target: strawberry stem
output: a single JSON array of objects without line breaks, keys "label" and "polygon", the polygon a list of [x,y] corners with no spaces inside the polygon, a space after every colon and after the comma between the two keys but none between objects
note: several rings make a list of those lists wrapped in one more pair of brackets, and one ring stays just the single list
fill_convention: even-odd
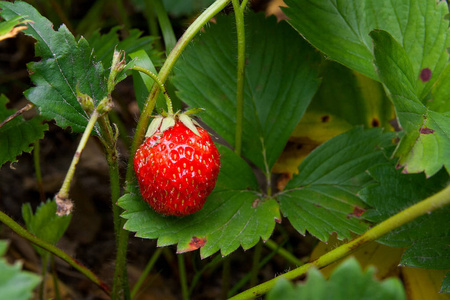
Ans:
[{"label": "strawberry stem", "polygon": [[29,232],[21,226],[11,218],[1,211],[0,212],[0,221],[10,228],[17,234],[30,242],[51,253],[65,261],[71,266],[80,272],[97,285],[109,295],[110,293],[110,288],[96,275],[90,270],[75,259],[62,250],[51,244],[37,237]]},{"label": "strawberry stem", "polygon": [[60,199],[68,199],[69,195],[70,185],[74,175],[75,170],[80,158],[82,152],[85,146],[97,120],[100,114],[95,110],[90,117],[88,124],[85,129],[70,166],[68,172],[67,172],[63,183],[57,195]]},{"label": "strawberry stem", "polygon": [[158,86],[161,91],[162,91],[165,98],[169,116],[170,115],[173,115],[173,107],[172,102],[165,87],[163,83],[158,77],[158,76],[149,70],[139,66],[133,66],[132,68],[133,70],[141,72],[147,75],[153,79]]},{"label": "strawberry stem", "polygon": [[237,33],[238,55],[237,76],[237,87],[236,102],[237,100],[236,117],[235,144],[234,146],[236,154],[240,156],[242,147],[243,116],[244,98],[245,55],[245,34],[244,17],[245,1],[241,4],[244,6],[240,7],[239,0],[232,0],[233,7],[235,12],[236,25]]},{"label": "strawberry stem", "polygon": [[[158,74],[158,78],[160,82],[164,83],[179,57],[188,44],[208,21],[226,7],[230,0],[217,0],[200,15],[194,21],[186,30],[170,53],[163,65]],[[138,122],[130,151],[130,157],[127,169],[127,173],[126,177],[128,182],[132,181],[134,176],[133,163],[134,154],[143,140],[159,93],[160,88],[154,85],[149,94]]]}]

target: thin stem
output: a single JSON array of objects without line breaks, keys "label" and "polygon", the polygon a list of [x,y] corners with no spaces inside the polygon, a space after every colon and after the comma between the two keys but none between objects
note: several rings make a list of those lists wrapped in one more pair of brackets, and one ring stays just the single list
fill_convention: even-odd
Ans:
[{"label": "thin stem", "polygon": [[264,244],[266,247],[272,250],[273,250],[277,249],[278,253],[277,254],[281,256],[289,262],[294,265],[299,266],[303,265],[304,263],[293,255],[288,251],[285,249],[281,247],[275,242],[272,240],[267,240]]},{"label": "thin stem", "polygon": [[[175,64],[177,60],[188,44],[192,39],[208,21],[223,9],[228,4],[230,0],[217,0],[200,15],[187,29],[170,53],[159,72],[158,77],[162,83],[164,83]],[[159,87],[155,84],[154,84],[149,94],[138,122],[130,151],[130,158],[128,162],[126,181],[131,181],[134,175],[133,168],[133,161],[134,153],[142,142],[149,123],[150,118],[154,108],[159,92]]]},{"label": "thin stem", "polygon": [[205,271],[218,265],[223,259],[220,255],[216,255],[213,260],[206,264],[200,271],[196,272],[192,280],[189,290],[189,295],[193,295],[192,294],[198,282]]},{"label": "thin stem", "polygon": [[230,258],[229,256],[225,258],[223,262],[222,277],[222,299],[226,299],[229,289],[230,285],[231,269],[231,265]]},{"label": "thin stem", "polygon": [[52,271],[53,287],[56,300],[61,300],[61,296],[60,296],[58,280],[55,264],[53,255],[50,256],[51,261],[51,263],[50,261]]},{"label": "thin stem", "polygon": [[80,158],[82,152],[85,146],[97,120],[99,116],[97,111],[94,111],[92,114],[83,134],[78,146],[76,152],[74,156],[61,188],[58,193],[59,197],[66,200],[69,196],[70,184],[73,178],[75,170]]},{"label": "thin stem", "polygon": [[258,281],[259,265],[261,258],[263,246],[261,240],[256,246],[254,249],[253,260],[252,268],[250,274],[251,274],[250,281],[250,287],[252,287],[256,285]]},{"label": "thin stem", "polygon": [[183,300],[189,300],[189,291],[187,282],[187,278],[185,264],[184,254],[179,254],[178,256],[177,254],[178,260],[179,273],[180,279],[180,283],[182,292]]},{"label": "thin stem", "polygon": [[46,298],[46,281],[48,265],[48,261],[50,254],[46,252],[41,259],[41,269],[42,267],[41,274],[42,280],[40,285],[39,292],[39,297],[41,300],[45,300]]},{"label": "thin stem", "polygon": [[33,235],[4,213],[0,210],[0,221],[10,228],[16,233],[20,236],[24,238],[34,244],[51,253],[65,261],[81,273],[107,293],[109,295],[110,291],[109,287],[96,275],[85,266],[62,250],[51,244]]},{"label": "thin stem", "polygon": [[114,225],[116,240],[116,246],[117,250],[116,255],[116,261],[113,284],[113,289],[111,297],[113,299],[130,299],[129,292],[127,271],[126,264],[126,260],[128,237],[128,232],[123,229],[124,222],[120,215],[122,213],[122,209],[116,204],[120,196],[120,186],[119,171],[116,148],[113,148],[112,151],[107,151],[107,159],[109,167],[111,192],[111,198],[112,204]]},{"label": "thin stem", "polygon": [[116,241],[116,252],[115,269],[111,299],[130,299],[130,297],[126,264],[128,241],[128,231],[124,230],[123,228],[125,220],[119,216],[124,211],[116,204],[121,194],[121,186],[119,172],[117,148],[116,147],[116,137],[113,131],[107,114],[101,116],[98,120],[102,135],[105,140],[105,148],[107,161],[109,169],[111,192],[111,196],[113,215],[114,226]]},{"label": "thin stem", "polygon": [[16,117],[20,115],[34,107],[34,104],[30,103],[28,104],[22,108],[18,110],[13,114],[8,117],[1,123],[0,124],[0,128],[12,120]]},{"label": "thin stem", "polygon": [[233,6],[235,13],[236,24],[237,34],[238,58],[237,71],[237,87],[236,102],[237,100],[236,109],[236,120],[235,139],[235,143],[234,148],[237,155],[241,155],[242,143],[242,139],[244,107],[244,96],[245,64],[245,37],[244,14],[240,7],[239,0],[232,0]]},{"label": "thin stem", "polygon": [[40,142],[36,141],[34,144],[33,154],[33,158],[35,170],[36,179],[39,192],[40,196],[40,201],[43,202],[45,201],[45,193],[43,188],[42,175],[40,161]]},{"label": "thin stem", "polygon": [[173,107],[172,102],[164,85],[159,79],[158,76],[149,70],[139,66],[133,66],[132,69],[133,70],[141,72],[147,75],[153,79],[158,85],[164,96],[166,100],[166,103],[169,115],[173,115]]},{"label": "thin stem", "polygon": [[241,13],[242,12],[244,12],[247,6],[249,0],[243,0],[240,6]]},{"label": "thin stem", "polygon": [[[230,297],[233,295],[250,280],[251,274],[252,273],[247,273],[245,276],[228,291],[227,296]],[[268,256],[267,254],[259,264],[259,269],[263,268],[272,258],[274,256],[277,254],[278,248],[272,250],[272,251]],[[281,246],[282,245],[277,246],[280,248]]]},{"label": "thin stem", "polygon": [[[423,215],[450,204],[450,184],[445,189],[430,197],[402,211],[380,223],[357,238],[323,255],[316,260],[286,273],[280,276],[289,279],[293,279],[305,274],[310,268],[314,266],[318,268],[322,268],[329,265],[346,256],[362,246],[377,239],[399,227]],[[229,299],[237,300],[246,299],[252,299],[261,296],[273,287],[278,277],[273,279],[245,291]]]},{"label": "thin stem", "polygon": [[151,257],[146,266],[144,270],[140,276],[138,280],[134,286],[131,292],[131,298],[133,299],[136,297],[139,290],[143,283],[161,254],[163,250],[163,248],[157,248],[156,250]]}]

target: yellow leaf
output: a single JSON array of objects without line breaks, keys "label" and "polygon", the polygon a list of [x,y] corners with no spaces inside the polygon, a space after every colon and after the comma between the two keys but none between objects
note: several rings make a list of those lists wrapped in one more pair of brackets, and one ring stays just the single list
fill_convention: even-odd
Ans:
[{"label": "yellow leaf", "polygon": [[417,268],[409,267],[402,267],[401,270],[407,296],[409,300],[450,300],[450,294],[446,293],[439,293],[443,279],[445,275],[449,270],[434,270]]},{"label": "yellow leaf", "polygon": [[0,41],[5,40],[5,39],[14,37],[21,31],[27,29],[27,26],[19,26],[11,29],[10,31],[3,35],[0,35]]},{"label": "yellow leaf", "polygon": [[310,112],[306,112],[302,119],[293,132],[283,152],[271,171],[277,173],[287,173],[291,175],[298,173],[297,169],[299,165],[310,152],[329,139],[352,128],[352,125],[345,121],[329,113],[312,111]]},{"label": "yellow leaf", "polygon": [[[390,247],[374,242],[373,242],[357,250],[352,254],[358,261],[363,269],[370,265],[375,266],[377,270],[376,275],[378,279],[382,279],[393,276],[398,276],[401,268],[398,267],[402,255],[404,251],[404,248]],[[333,234],[327,243],[320,242],[313,251],[310,258],[311,261],[316,259],[322,255],[339,246],[345,242],[337,239],[336,234]],[[340,260],[320,270],[327,279],[330,273],[343,261]]]}]

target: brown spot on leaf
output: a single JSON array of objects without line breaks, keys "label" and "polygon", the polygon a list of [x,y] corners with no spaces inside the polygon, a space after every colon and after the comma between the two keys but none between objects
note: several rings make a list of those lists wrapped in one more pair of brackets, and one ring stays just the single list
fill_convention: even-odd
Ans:
[{"label": "brown spot on leaf", "polygon": [[360,218],[361,216],[366,210],[358,206],[355,206],[353,212],[349,215]]},{"label": "brown spot on leaf", "polygon": [[325,123],[329,121],[330,120],[330,116],[329,115],[325,115],[321,117],[321,122]]},{"label": "brown spot on leaf", "polygon": [[426,82],[430,80],[432,76],[432,71],[428,68],[424,68],[423,70],[422,68],[420,75],[420,79],[424,82]]},{"label": "brown spot on leaf", "polygon": [[434,133],[435,130],[431,129],[432,128],[428,128],[424,127],[426,128],[421,128],[420,131],[421,134],[430,134]]},{"label": "brown spot on leaf", "polygon": [[380,123],[378,119],[377,118],[373,118],[372,122],[371,123],[372,127],[379,127],[380,125]]},{"label": "brown spot on leaf", "polygon": [[252,203],[252,208],[256,209],[259,204],[261,201],[261,200],[257,198],[258,199],[255,199]]},{"label": "brown spot on leaf", "polygon": [[206,238],[199,238],[194,236],[189,243],[189,247],[185,250],[188,251],[192,251],[204,246],[206,242]]}]

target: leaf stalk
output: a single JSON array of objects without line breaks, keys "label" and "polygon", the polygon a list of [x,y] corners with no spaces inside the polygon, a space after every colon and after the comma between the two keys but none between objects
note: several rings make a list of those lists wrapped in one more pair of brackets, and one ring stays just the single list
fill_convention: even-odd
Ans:
[{"label": "leaf stalk", "polygon": [[268,292],[274,286],[276,281],[280,276],[289,279],[294,279],[306,273],[312,267],[322,268],[327,266],[350,254],[365,245],[377,239],[403,225],[414,220],[419,217],[450,204],[450,184],[445,189],[418,203],[402,211],[382,222],[355,239],[323,255],[313,262],[305,264],[293,270],[245,291],[229,299],[234,300],[251,299],[259,297]]},{"label": "leaf stalk", "polygon": [[16,233],[20,236],[24,238],[34,244],[51,253],[65,261],[81,273],[98,286],[109,295],[110,293],[110,289],[105,282],[104,282],[96,275],[90,270],[75,259],[62,250],[51,244],[37,237],[29,232],[8,216],[4,212],[0,211],[0,221],[10,228]]},{"label": "leaf stalk", "polygon": [[237,67],[237,75],[236,98],[236,121],[235,138],[235,142],[234,149],[236,154],[240,156],[242,147],[243,118],[244,112],[244,91],[245,69],[245,37],[244,14],[244,9],[242,9],[240,5],[239,0],[232,0],[233,8],[234,8],[236,24],[237,34],[238,60]]}]

